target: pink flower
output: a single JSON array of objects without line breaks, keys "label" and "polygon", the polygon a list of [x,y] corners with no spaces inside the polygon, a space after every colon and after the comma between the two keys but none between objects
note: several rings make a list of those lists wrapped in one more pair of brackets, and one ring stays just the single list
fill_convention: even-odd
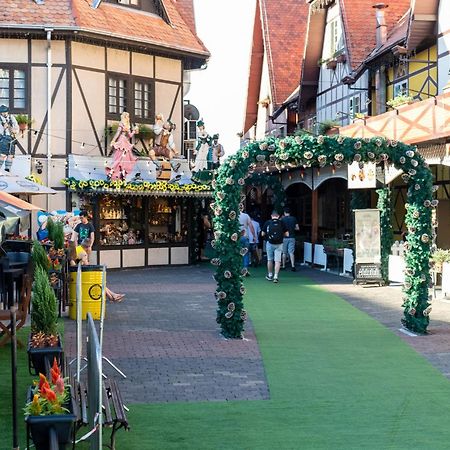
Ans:
[{"label": "pink flower", "polygon": [[59,377],[56,381],[55,385],[55,389],[56,393],[61,394],[63,394],[65,389],[64,382],[63,378]]}]

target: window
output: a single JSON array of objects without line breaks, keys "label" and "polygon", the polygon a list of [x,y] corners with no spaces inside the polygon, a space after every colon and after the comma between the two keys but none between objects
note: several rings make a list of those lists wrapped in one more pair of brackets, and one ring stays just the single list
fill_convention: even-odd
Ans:
[{"label": "window", "polygon": [[197,130],[196,121],[194,120],[186,120],[184,124],[184,140],[195,140],[197,137]]},{"label": "window", "polygon": [[359,96],[355,96],[349,99],[349,116],[352,117],[361,112],[360,103],[360,98]]},{"label": "window", "polygon": [[330,55],[333,56],[337,50],[339,50],[338,24],[337,20],[333,20],[329,25],[330,29]]},{"label": "window", "polygon": [[394,85],[393,92],[393,96],[394,98],[401,95],[406,96],[407,96],[409,91],[408,86],[408,81],[406,80],[395,84]]},{"label": "window", "polygon": [[143,119],[151,119],[151,109],[150,105],[151,95],[151,90],[150,83],[146,82],[136,81],[134,83],[134,114],[136,118]]},{"label": "window", "polygon": [[118,120],[122,111],[127,110],[130,114],[131,121],[144,122],[150,123],[154,118],[154,105],[153,84],[152,80],[126,76],[117,74],[111,74],[108,76],[107,97],[107,115],[110,120]]},{"label": "window", "polygon": [[4,104],[10,108],[11,112],[21,112],[26,110],[27,79],[27,75],[25,70],[21,68],[17,68],[13,67],[9,68],[4,68],[0,67],[0,104]]},{"label": "window", "polygon": [[120,4],[126,5],[139,7],[140,5],[140,4],[139,0],[118,0],[116,1]]},{"label": "window", "polygon": [[108,90],[108,99],[109,97],[108,106],[108,110],[109,114],[120,114],[123,110],[127,108],[127,80],[113,77],[109,77]]}]

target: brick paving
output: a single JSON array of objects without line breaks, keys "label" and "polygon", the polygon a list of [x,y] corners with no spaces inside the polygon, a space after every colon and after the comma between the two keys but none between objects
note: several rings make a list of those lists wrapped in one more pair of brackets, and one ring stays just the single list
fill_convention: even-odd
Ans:
[{"label": "brick paving", "polygon": [[[105,325],[103,353],[129,375],[126,380],[120,378],[105,364],[104,372],[118,380],[126,403],[141,402],[145,403],[187,401],[259,400],[269,398],[269,391],[262,361],[250,320],[246,327],[245,340],[226,340],[220,334],[215,320],[216,302],[213,295],[215,285],[210,267],[201,265],[188,267],[170,267],[115,271],[108,272],[108,286],[115,291],[126,293],[126,299],[120,304],[108,304]],[[428,336],[418,336],[405,334],[400,322],[402,315],[402,294],[400,286],[354,286],[351,279],[309,268],[302,267],[297,273],[307,277],[314,283],[338,295],[391,330],[418,352],[447,377],[450,378],[450,300],[438,297],[434,299]],[[72,357],[75,353],[75,326],[74,321],[66,320],[65,345],[67,354]]]},{"label": "brick paving", "polygon": [[[134,270],[110,271],[107,276],[108,285],[113,291],[127,293],[124,302],[117,304],[107,303],[107,317],[105,321],[103,354],[127,374],[127,380],[121,379],[104,363],[104,372],[118,380],[125,402],[131,403],[138,402],[150,403],[157,402],[191,401],[254,400],[269,399],[269,391],[262,361],[251,323],[246,326],[245,340],[226,340],[221,336],[219,327],[215,321],[216,311],[216,301],[213,295],[216,286],[210,268],[206,266],[171,267]],[[66,320],[65,325],[66,353],[72,358],[75,354],[75,321]]]}]

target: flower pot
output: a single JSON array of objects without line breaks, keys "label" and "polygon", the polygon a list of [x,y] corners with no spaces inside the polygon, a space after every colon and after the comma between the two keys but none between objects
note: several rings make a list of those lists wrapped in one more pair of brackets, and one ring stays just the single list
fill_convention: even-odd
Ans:
[{"label": "flower pot", "polygon": [[335,70],[337,66],[337,62],[336,59],[333,59],[329,61],[326,64],[326,66],[328,69]]},{"label": "flower pot", "polygon": [[39,373],[46,374],[46,361],[47,359],[51,367],[55,357],[61,366],[62,360],[61,362],[63,350],[59,336],[58,338],[58,346],[53,347],[33,348],[31,346],[31,335],[30,333],[27,350],[28,356],[29,373],[32,375],[39,375]]},{"label": "flower pot", "polygon": [[336,61],[339,63],[345,63],[346,61],[346,54],[344,53],[342,54],[341,54],[336,57]]},{"label": "flower pot", "polygon": [[[33,415],[26,416],[25,421],[27,425],[27,442],[31,434],[36,450],[48,450],[50,447],[50,430],[53,429],[55,435],[59,445],[59,450],[64,450],[67,444],[71,443],[73,434],[72,429],[73,425],[76,420],[74,401],[70,386],[70,394],[68,402],[63,406],[70,411],[66,414],[62,414],[31,416]],[[28,391],[27,402],[31,401],[33,397],[31,386]],[[28,444],[26,448],[31,448]]]}]

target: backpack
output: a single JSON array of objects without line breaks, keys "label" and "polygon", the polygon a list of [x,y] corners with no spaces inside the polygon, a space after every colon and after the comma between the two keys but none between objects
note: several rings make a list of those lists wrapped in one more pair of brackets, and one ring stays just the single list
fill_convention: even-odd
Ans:
[{"label": "backpack", "polygon": [[278,219],[272,219],[269,223],[267,227],[267,235],[269,243],[274,244],[279,244],[283,243],[284,232],[284,228],[280,220]]}]

